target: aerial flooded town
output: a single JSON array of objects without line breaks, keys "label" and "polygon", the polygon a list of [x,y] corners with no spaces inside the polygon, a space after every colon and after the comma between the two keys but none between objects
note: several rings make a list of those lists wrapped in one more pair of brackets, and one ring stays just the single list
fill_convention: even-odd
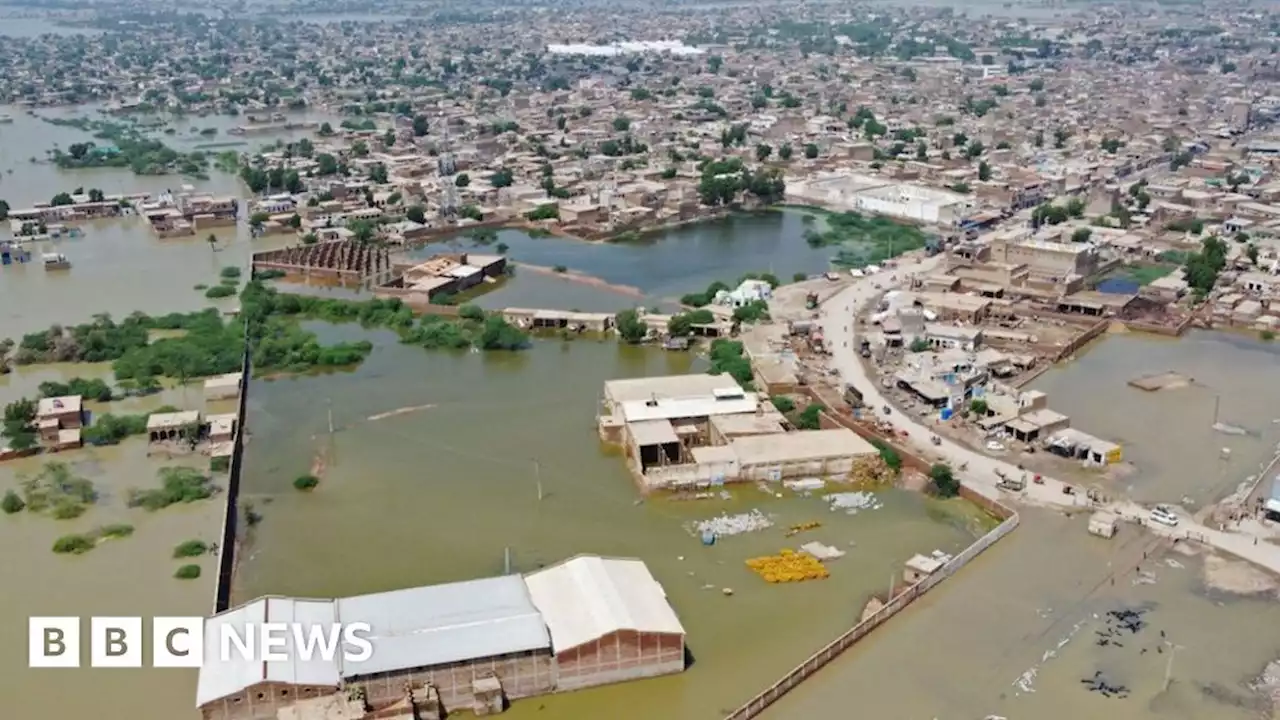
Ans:
[{"label": "aerial flooded town", "polygon": [[[138,0],[64,0],[0,4],[0,568],[0,639],[16,649],[0,658],[0,689],[14,717],[195,720],[435,720],[462,717],[736,720],[861,715],[912,720],[1258,719],[1280,717],[1280,457],[1280,37],[1280,15],[1263,3],[1031,1],[964,3],[572,2],[209,3],[185,9]],[[133,670],[94,667],[98,617],[141,617],[146,630]],[[79,666],[30,667],[49,642],[28,618],[80,619]],[[204,632],[195,667],[162,667],[158,618],[189,618]],[[326,651],[299,635],[266,638],[270,626],[343,633]]]}]

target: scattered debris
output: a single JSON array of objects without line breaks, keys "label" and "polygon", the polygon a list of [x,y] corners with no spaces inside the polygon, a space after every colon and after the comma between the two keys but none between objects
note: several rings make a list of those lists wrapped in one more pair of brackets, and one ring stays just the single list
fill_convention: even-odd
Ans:
[{"label": "scattered debris", "polygon": [[797,480],[784,480],[782,484],[787,489],[797,492],[806,492],[820,490],[825,487],[825,481],[819,478],[806,478]]},{"label": "scattered debris", "polygon": [[884,506],[872,493],[859,491],[836,493],[825,495],[826,499],[831,505],[832,511],[843,510],[849,515],[853,515],[862,510],[875,510]]},{"label": "scattered debris", "polygon": [[847,553],[833,546],[826,545],[817,541],[813,541],[800,546],[800,550],[822,561],[826,561],[842,557]]},{"label": "scattered debris", "polygon": [[821,523],[816,521],[810,521],[794,525],[793,525],[786,531],[785,536],[790,537],[805,531],[815,529],[821,527]]},{"label": "scattered debris", "polygon": [[703,537],[709,534],[718,537],[725,537],[762,530],[772,527],[774,523],[767,515],[757,509],[749,512],[732,515],[723,515],[694,523],[693,528],[696,535]]},{"label": "scattered debris", "polygon": [[1112,698],[1126,698],[1129,694],[1129,689],[1125,686],[1107,682],[1101,670],[1095,672],[1094,676],[1090,678],[1081,679],[1080,682],[1093,691],[1101,694],[1105,697]]}]

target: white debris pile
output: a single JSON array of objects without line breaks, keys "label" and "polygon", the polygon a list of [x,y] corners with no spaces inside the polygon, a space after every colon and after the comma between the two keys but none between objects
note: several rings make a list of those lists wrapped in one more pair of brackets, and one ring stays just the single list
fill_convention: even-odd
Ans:
[{"label": "white debris pile", "polygon": [[818,560],[823,561],[832,560],[842,557],[847,553],[833,546],[826,545],[817,541],[813,541],[802,545],[799,549]]},{"label": "white debris pile", "polygon": [[719,537],[724,537],[763,530],[771,527],[775,524],[769,517],[757,509],[749,512],[732,515],[727,514],[696,522],[693,527],[696,533],[700,535],[709,533]]},{"label": "white debris pile", "polygon": [[842,510],[851,515],[855,514],[861,510],[875,510],[884,506],[872,493],[860,491],[829,494],[825,496],[830,505],[832,511]]},{"label": "white debris pile", "polygon": [[825,485],[825,481],[820,478],[806,478],[797,480],[787,480],[783,481],[783,486],[788,489],[794,492],[803,492],[823,489]]}]

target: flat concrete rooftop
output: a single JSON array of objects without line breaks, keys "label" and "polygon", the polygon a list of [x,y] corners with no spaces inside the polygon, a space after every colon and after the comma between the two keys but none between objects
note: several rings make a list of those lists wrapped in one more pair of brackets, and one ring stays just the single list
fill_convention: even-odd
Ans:
[{"label": "flat concrete rooftop", "polygon": [[605,397],[615,403],[621,403],[650,400],[654,398],[663,399],[702,397],[712,396],[719,390],[742,390],[737,382],[729,375],[692,374],[609,380],[604,383]]}]

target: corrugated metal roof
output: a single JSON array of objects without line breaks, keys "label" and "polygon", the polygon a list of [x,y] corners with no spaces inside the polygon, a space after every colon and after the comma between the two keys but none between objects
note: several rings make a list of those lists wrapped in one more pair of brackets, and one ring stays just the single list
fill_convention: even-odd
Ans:
[{"label": "corrugated metal roof", "polygon": [[290,660],[267,663],[242,659],[236,646],[230,645],[230,661],[221,661],[223,626],[235,628],[238,637],[247,639],[246,626],[253,625],[256,633],[263,622],[315,624],[326,632],[335,620],[335,607],[332,601],[270,597],[255,600],[240,607],[207,619],[205,623],[204,662],[199,673],[196,703],[197,707],[240,692],[256,684],[267,681],[304,685],[339,686],[339,671],[337,661],[325,661],[315,652],[310,660],[301,660],[291,633],[283,650],[290,656]]},{"label": "corrugated metal roof", "polygon": [[527,575],[525,581],[534,604],[542,614],[550,631],[553,650],[558,653],[584,644],[610,633],[622,630],[685,635],[685,630],[667,600],[663,589],[641,560],[607,558],[591,555],[580,555],[557,565]]},{"label": "corrugated metal roof", "polygon": [[373,651],[369,659],[360,663],[346,663],[341,671],[344,678],[549,648],[550,640],[547,629],[520,576],[506,576],[455,583],[406,589],[337,600],[338,619],[343,623],[365,622],[370,624]]}]

